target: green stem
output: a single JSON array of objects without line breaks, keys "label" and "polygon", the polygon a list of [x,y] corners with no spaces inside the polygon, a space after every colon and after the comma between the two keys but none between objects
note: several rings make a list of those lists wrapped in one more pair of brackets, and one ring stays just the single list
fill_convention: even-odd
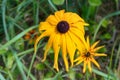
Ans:
[{"label": "green stem", "polygon": [[9,35],[8,34],[6,22],[5,17],[6,11],[5,13],[6,9],[6,6],[7,0],[3,0],[2,5],[2,17],[3,25],[5,33],[6,38],[7,42],[9,39]]},{"label": "green stem", "polygon": [[68,11],[68,0],[66,0],[66,11]]},{"label": "green stem", "polygon": [[9,70],[7,71],[10,78],[10,80],[14,80],[12,75],[10,71]]},{"label": "green stem", "polygon": [[[27,75],[27,80],[28,80],[30,74],[33,64],[34,61],[36,56],[37,50],[36,50],[33,55],[29,69]],[[40,47],[41,47],[45,44],[38,46],[37,49]],[[41,39],[40,44],[42,41]]]},{"label": "green stem", "polygon": [[89,73],[87,69],[86,75],[86,79],[89,80]]},{"label": "green stem", "polygon": [[110,63],[109,67],[111,70],[112,65],[113,57],[115,47],[117,43],[117,39],[114,43],[114,46],[113,44],[111,55],[110,59]]},{"label": "green stem", "polygon": [[27,80],[28,80],[30,73],[33,65],[34,59],[35,61],[36,53],[38,52],[34,52],[31,62],[27,75]]},{"label": "green stem", "polygon": [[116,57],[115,62],[114,70],[116,68],[118,60],[119,60],[120,50],[120,43],[119,45]]},{"label": "green stem", "polygon": [[54,4],[50,1],[52,0],[48,0],[48,1],[52,8],[56,11],[58,11],[58,9],[54,6],[56,5],[52,5]]},{"label": "green stem", "polygon": [[95,6],[89,6],[88,9],[87,14],[85,19],[88,20],[89,20],[89,17],[94,14],[95,14],[96,8]]}]

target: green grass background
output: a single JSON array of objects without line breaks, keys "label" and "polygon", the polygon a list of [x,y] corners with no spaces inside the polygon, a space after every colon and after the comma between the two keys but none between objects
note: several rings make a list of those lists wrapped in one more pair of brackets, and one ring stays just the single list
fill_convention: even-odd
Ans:
[{"label": "green grass background", "polygon": [[[0,0],[0,80],[120,80],[120,28],[120,1],[118,0]],[[108,56],[107,57],[103,57],[97,58],[97,60],[101,66],[101,70],[98,70],[95,66],[93,69],[93,73],[91,73],[87,72],[83,74],[81,70],[82,66],[78,66],[71,69],[70,70],[69,72],[65,72],[64,67],[63,69],[64,65],[60,62],[62,62],[61,58],[59,62],[60,64],[60,72],[57,72],[51,67],[53,63],[53,56],[52,52],[54,51],[50,50],[48,59],[43,63],[41,63],[41,59],[43,55],[44,46],[45,46],[47,38],[40,41],[39,45],[40,45],[37,53],[34,53],[33,44],[29,44],[23,37],[25,34],[31,30],[35,29],[38,34],[38,26],[40,22],[45,20],[49,15],[54,13],[55,11],[63,9],[69,11],[74,12],[80,15],[86,22],[90,24],[90,26],[89,27],[85,27],[86,33],[86,35],[89,35],[91,39],[91,43],[95,42],[95,41],[99,40],[101,41],[100,45],[105,45],[105,48],[102,49],[101,52],[105,52]]]}]

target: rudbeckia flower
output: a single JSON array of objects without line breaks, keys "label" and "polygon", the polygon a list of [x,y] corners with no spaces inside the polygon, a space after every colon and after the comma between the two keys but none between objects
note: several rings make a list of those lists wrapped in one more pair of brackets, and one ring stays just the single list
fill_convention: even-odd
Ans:
[{"label": "rudbeckia flower", "polygon": [[68,59],[69,57],[71,64],[71,66],[73,66],[74,54],[77,48],[80,50],[79,44],[80,45],[82,45],[82,41],[84,40],[84,33],[85,35],[84,26],[87,25],[88,25],[80,16],[75,13],[70,12],[66,12],[66,14],[64,10],[61,10],[56,12],[55,11],[54,15],[47,16],[49,17],[44,21],[46,22],[41,22],[39,26],[39,32],[41,32],[41,34],[37,39],[35,43],[35,52],[36,50],[38,42],[42,39],[41,38],[48,36],[49,38],[48,42],[46,46],[45,52],[44,53],[44,57],[42,61],[45,61],[46,59],[47,54],[50,48],[52,47],[54,51],[54,63],[53,67],[58,71],[59,71],[58,64],[58,57],[60,49],[62,51],[62,55],[66,70],[67,72],[69,68]]},{"label": "rudbeckia flower", "polygon": [[100,70],[100,65],[98,63],[94,58],[94,57],[99,56],[108,56],[106,54],[102,53],[98,53],[97,51],[105,46],[102,46],[96,47],[99,42],[100,41],[95,42],[94,44],[90,46],[89,37],[87,37],[86,45],[85,43],[86,49],[82,52],[84,53],[78,53],[81,55],[79,56],[73,61],[76,62],[76,66],[77,65],[83,62],[84,63],[83,66],[83,74],[85,72],[87,67],[89,68],[87,69],[91,72],[92,72],[91,63],[91,62],[94,63]]}]

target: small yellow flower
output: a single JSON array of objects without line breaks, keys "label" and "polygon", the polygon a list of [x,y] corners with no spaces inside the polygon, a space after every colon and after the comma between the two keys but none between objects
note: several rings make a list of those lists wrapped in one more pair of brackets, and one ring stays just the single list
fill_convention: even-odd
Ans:
[{"label": "small yellow flower", "polygon": [[41,22],[39,26],[39,30],[41,33],[41,34],[37,39],[34,46],[35,48],[35,52],[36,50],[38,42],[42,39],[40,38],[42,38],[46,36],[50,37],[49,38],[44,54],[44,57],[42,61],[45,61],[46,60],[46,56],[50,48],[52,47],[54,51],[54,65],[53,67],[58,71],[59,71],[58,64],[58,55],[61,48],[62,54],[62,55],[64,62],[66,70],[67,72],[69,68],[68,64],[69,66],[68,62],[68,58],[70,58],[71,66],[73,66],[74,54],[77,48],[80,50],[82,48],[78,45],[82,45],[82,41],[84,40],[84,33],[85,35],[84,26],[89,24],[85,23],[83,19],[78,15],[76,13],[68,12],[64,13],[66,12],[63,10],[61,10],[56,12],[55,11],[54,15],[47,16],[49,17],[44,21],[46,22]]},{"label": "small yellow flower", "polygon": [[99,42],[100,41],[95,42],[92,46],[90,46],[89,37],[87,37],[87,40],[85,46],[86,46],[86,50],[82,51],[84,52],[79,54],[81,55],[77,58],[76,58],[74,62],[78,62],[75,64],[77,65],[83,62],[84,62],[84,63],[83,67],[84,65],[83,70],[83,74],[85,72],[87,67],[88,67],[89,71],[92,72],[91,63],[92,61],[100,70],[100,65],[98,63],[94,58],[94,57],[99,56],[108,56],[106,54],[102,53],[98,53],[97,51],[105,46],[101,46],[97,47],[96,46]]}]

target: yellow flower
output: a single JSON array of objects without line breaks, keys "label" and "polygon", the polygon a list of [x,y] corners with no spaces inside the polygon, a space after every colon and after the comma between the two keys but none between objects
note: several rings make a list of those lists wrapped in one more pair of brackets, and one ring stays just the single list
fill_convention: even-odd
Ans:
[{"label": "yellow flower", "polygon": [[[41,39],[42,38],[46,36],[50,37],[49,38],[44,54],[44,57],[42,61],[45,61],[46,60],[46,56],[50,48],[52,47],[54,51],[54,63],[53,67],[58,71],[59,71],[58,64],[58,55],[60,50],[62,51],[62,55],[64,62],[66,70],[67,72],[69,68],[68,64],[69,66],[68,62],[68,58],[70,58],[71,66],[73,66],[74,54],[77,48],[77,47],[77,46],[82,45],[82,40],[84,40],[84,33],[85,35],[84,26],[89,24],[85,23],[83,19],[78,15],[76,13],[68,12],[64,13],[66,12],[63,10],[61,10],[56,12],[55,11],[54,15],[47,16],[49,17],[44,21],[46,22],[41,22],[39,26],[39,31],[42,33],[37,39],[34,46],[35,46],[35,50],[36,52],[36,48],[38,43]],[[80,47],[78,47],[79,50],[80,50]]]},{"label": "yellow flower", "polygon": [[100,70],[100,65],[98,63],[94,58],[94,57],[99,56],[108,56],[106,54],[102,53],[98,53],[97,51],[105,46],[101,46],[97,47],[96,46],[99,42],[100,41],[95,42],[92,46],[90,46],[89,37],[87,37],[87,40],[85,46],[86,46],[86,50],[82,51],[84,52],[79,54],[81,55],[73,61],[78,63],[75,64],[77,65],[83,62],[84,62],[83,69],[83,74],[85,72],[87,67],[88,67],[89,71],[92,72],[91,63],[92,61]]}]

